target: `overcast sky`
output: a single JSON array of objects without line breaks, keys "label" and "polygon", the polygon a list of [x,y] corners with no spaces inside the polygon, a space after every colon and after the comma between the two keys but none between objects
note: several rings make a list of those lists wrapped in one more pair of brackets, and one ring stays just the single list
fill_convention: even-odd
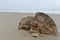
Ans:
[{"label": "overcast sky", "polygon": [[60,11],[60,0],[0,0],[0,11]]}]

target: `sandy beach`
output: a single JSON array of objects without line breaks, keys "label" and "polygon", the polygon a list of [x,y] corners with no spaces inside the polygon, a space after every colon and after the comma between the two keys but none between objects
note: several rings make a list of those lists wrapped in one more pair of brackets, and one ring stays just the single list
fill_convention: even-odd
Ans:
[{"label": "sandy beach", "polygon": [[47,14],[51,17],[51,19],[52,17],[55,22],[57,26],[58,32],[58,36],[47,36],[35,38],[31,37],[31,35],[26,31],[22,30],[18,30],[18,24],[22,17],[28,16],[32,16],[36,14],[32,13],[23,13],[11,12],[0,12],[0,40],[60,40],[60,14]]}]

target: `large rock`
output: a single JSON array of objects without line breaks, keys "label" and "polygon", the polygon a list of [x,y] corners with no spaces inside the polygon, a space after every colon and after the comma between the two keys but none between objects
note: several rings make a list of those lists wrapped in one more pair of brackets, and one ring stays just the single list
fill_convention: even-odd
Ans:
[{"label": "large rock", "polygon": [[46,14],[39,12],[37,12],[35,17],[37,18],[38,24],[37,25],[39,29],[38,30],[41,34],[45,34],[56,35],[57,33],[57,28],[55,23],[51,17]]},{"label": "large rock", "polygon": [[[55,23],[51,17],[44,13],[41,12],[37,12],[35,16],[28,16],[21,19],[21,21],[19,23],[18,29],[24,29],[24,30],[28,30],[29,32],[34,34],[33,37],[37,36],[37,35],[35,35],[36,32],[40,36],[44,34],[46,35],[56,35],[57,34],[57,28]],[[34,35],[35,35],[35,36]]]}]

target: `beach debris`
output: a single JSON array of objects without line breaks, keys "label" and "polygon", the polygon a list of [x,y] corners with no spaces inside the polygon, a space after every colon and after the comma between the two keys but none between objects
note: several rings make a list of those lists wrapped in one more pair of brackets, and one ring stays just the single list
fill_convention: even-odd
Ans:
[{"label": "beach debris", "polygon": [[18,26],[19,31],[21,29],[29,31],[32,35],[32,37],[37,37],[39,34],[39,36],[44,35],[56,35],[58,33],[56,25],[54,21],[51,17],[46,14],[41,12],[37,12],[35,16],[28,16],[21,19]]}]

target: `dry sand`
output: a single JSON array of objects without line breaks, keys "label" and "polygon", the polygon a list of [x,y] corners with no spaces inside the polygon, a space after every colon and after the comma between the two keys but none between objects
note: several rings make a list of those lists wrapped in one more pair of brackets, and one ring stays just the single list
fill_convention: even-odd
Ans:
[{"label": "dry sand", "polygon": [[60,14],[49,14],[49,16],[51,16],[54,20],[57,25],[57,27],[59,34],[58,36],[47,36],[35,38],[31,37],[31,35],[26,31],[22,30],[18,30],[18,24],[21,18],[29,15],[35,15],[33,13],[29,14],[25,13],[16,13],[10,12],[12,13],[7,12],[9,13],[3,12],[5,13],[1,12],[0,13],[0,40],[60,40]]}]

